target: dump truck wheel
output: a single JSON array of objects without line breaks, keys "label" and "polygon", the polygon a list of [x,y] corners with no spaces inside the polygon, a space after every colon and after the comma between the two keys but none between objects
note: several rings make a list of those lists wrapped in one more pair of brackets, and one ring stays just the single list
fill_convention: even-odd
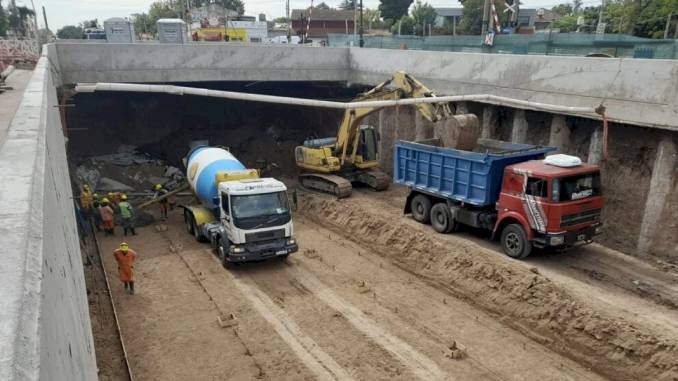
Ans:
[{"label": "dump truck wheel", "polygon": [[501,242],[502,248],[505,254],[513,258],[520,259],[524,258],[530,255],[532,248],[532,243],[527,238],[526,232],[520,224],[510,224],[504,228],[501,234]]},{"label": "dump truck wheel", "polygon": [[412,198],[411,204],[411,212],[414,219],[419,222],[426,224],[430,222],[431,212],[431,202],[429,198],[424,195],[420,194]]},{"label": "dump truck wheel", "polygon": [[193,233],[194,237],[197,242],[203,242],[206,240],[200,232],[200,229],[196,222],[194,218],[192,218],[192,225]]},{"label": "dump truck wheel", "polygon": [[435,231],[442,234],[447,233],[452,230],[452,225],[455,223],[449,211],[449,208],[446,203],[437,203],[432,207],[430,214],[430,219],[431,225]]}]

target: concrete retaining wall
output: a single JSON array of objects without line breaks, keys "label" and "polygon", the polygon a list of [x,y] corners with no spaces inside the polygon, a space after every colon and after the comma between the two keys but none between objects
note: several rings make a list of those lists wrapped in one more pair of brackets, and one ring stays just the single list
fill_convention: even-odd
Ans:
[{"label": "concrete retaining wall", "polygon": [[378,83],[396,70],[404,70],[423,82],[438,94],[455,95],[487,93],[526,100],[572,106],[597,106],[604,100],[610,120],[624,123],[678,130],[678,60],[621,59],[524,55],[485,54],[350,48],[351,81],[362,83]]},{"label": "concrete retaining wall", "polygon": [[48,59],[44,57],[39,61],[19,108],[10,126],[6,140],[0,149],[0,245],[3,249],[0,258],[0,380],[96,380],[97,374],[80,249],[65,151],[65,143],[58,114],[56,94]]},{"label": "concrete retaining wall", "polygon": [[178,45],[145,43],[131,44],[101,44],[57,43],[56,47],[64,84],[83,82],[167,82],[276,80],[281,81],[291,80],[298,81],[343,81],[347,79],[349,66],[347,50],[342,48],[315,48],[302,46],[248,45],[220,43],[216,44],[208,43]]}]

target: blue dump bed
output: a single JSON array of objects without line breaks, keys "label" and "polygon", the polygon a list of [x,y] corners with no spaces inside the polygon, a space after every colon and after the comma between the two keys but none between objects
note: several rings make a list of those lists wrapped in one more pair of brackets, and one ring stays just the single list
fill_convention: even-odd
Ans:
[{"label": "blue dump bed", "polygon": [[442,197],[481,207],[493,205],[498,198],[501,188],[504,168],[509,165],[530,160],[542,159],[547,152],[554,151],[556,147],[544,147],[525,144],[518,144],[486,139],[482,139],[479,143],[479,147],[485,147],[482,152],[473,152],[403,141],[396,141],[394,156],[394,182],[406,186]]}]

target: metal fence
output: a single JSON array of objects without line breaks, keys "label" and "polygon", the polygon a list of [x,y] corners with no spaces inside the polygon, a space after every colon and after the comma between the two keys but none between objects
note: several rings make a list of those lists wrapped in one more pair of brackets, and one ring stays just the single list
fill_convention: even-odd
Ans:
[{"label": "metal fence", "polygon": [[[617,34],[605,34],[601,35],[576,33],[541,33],[532,35],[499,35],[495,37],[493,46],[482,46],[483,36],[364,36],[365,47],[374,48],[423,50],[486,53],[523,54],[584,56],[591,54],[605,54],[616,57],[652,58],[659,59],[678,59],[678,40],[673,39],[663,40],[642,38]],[[352,35],[340,34],[328,34],[328,46],[358,46],[358,38]]]}]

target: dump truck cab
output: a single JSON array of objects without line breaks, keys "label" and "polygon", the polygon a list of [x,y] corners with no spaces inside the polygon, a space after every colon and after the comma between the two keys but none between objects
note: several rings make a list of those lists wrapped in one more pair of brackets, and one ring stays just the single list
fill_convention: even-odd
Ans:
[{"label": "dump truck cab", "polygon": [[[521,240],[520,234],[525,234],[525,239],[537,247],[555,246],[560,247],[569,247],[592,242],[593,237],[602,231],[601,214],[604,201],[602,196],[599,166],[581,163],[577,157],[565,155],[552,155],[543,160],[532,160],[507,166],[504,170],[502,187],[496,207],[498,213],[494,233],[501,235],[502,246],[510,245],[506,240]],[[519,224],[523,231],[504,233],[507,226]],[[515,242],[516,250],[521,246],[521,242]]]}]

